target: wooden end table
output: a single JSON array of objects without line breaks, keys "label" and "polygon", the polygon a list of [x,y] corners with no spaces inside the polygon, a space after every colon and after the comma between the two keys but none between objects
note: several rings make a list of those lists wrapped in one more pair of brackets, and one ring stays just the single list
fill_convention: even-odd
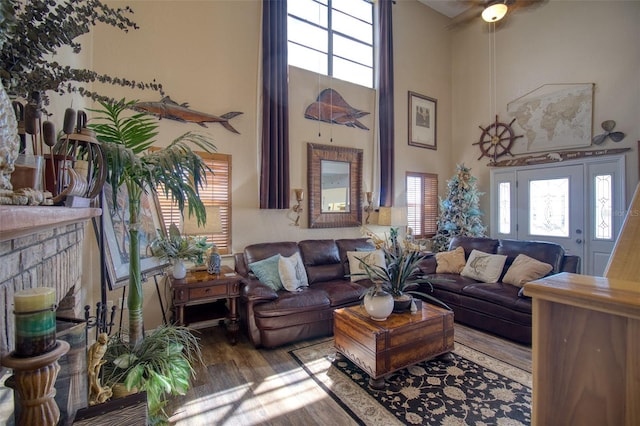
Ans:
[{"label": "wooden end table", "polygon": [[396,371],[439,356],[451,356],[447,354],[454,349],[454,319],[453,312],[424,302],[416,314],[406,313],[392,314],[384,321],[372,320],[362,305],[334,310],[334,336],[337,355],[343,355],[367,373],[370,377],[369,385],[375,389],[383,389],[385,377]]},{"label": "wooden end table", "polygon": [[[188,326],[195,329],[213,326],[228,319],[229,323],[227,327],[229,341],[233,344],[237,343],[237,334],[239,327],[238,302],[243,278],[227,266],[222,266],[219,274],[215,275],[210,274],[206,271],[189,271],[184,279],[171,279],[172,302],[176,312],[176,320],[178,325]],[[219,303],[214,303],[223,300],[228,300],[229,308]]]}]

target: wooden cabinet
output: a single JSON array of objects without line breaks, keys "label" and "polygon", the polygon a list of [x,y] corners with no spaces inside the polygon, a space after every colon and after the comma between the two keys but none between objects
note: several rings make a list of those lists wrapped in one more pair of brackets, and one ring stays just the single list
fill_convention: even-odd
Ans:
[{"label": "wooden cabinet", "polygon": [[184,279],[171,279],[172,300],[176,315],[176,320],[179,325],[184,325],[193,328],[203,328],[216,325],[222,321],[229,320],[227,327],[231,343],[235,344],[237,340],[238,322],[239,317],[237,303],[241,290],[242,278],[238,275],[228,266],[222,266],[220,274],[212,275],[205,271],[199,271],[189,272]]}]

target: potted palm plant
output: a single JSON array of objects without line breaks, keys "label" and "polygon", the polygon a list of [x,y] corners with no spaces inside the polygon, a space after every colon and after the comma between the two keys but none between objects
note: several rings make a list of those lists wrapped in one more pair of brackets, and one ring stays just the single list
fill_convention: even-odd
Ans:
[{"label": "potted palm plant", "polygon": [[[205,136],[189,132],[177,138],[165,148],[152,152],[148,150],[157,134],[157,124],[155,118],[141,113],[127,113],[134,103],[123,100],[116,102],[101,102],[102,109],[90,110],[96,114],[91,125],[105,153],[107,168],[107,180],[113,188],[113,197],[117,197],[118,188],[125,187],[128,195],[129,223],[128,227],[129,245],[129,289],[127,301],[129,328],[128,333],[114,335],[108,344],[105,359],[113,363],[114,379],[126,377],[125,383],[129,389],[134,384],[147,393],[151,416],[163,417],[162,407],[163,395],[184,393],[189,379],[183,374],[187,369],[184,361],[199,359],[199,349],[196,340],[187,329],[169,326],[155,330],[145,337],[143,333],[143,303],[142,280],[140,265],[139,228],[141,195],[146,191],[155,192],[161,187],[166,195],[176,201],[179,210],[183,212],[187,202],[189,215],[195,215],[199,224],[206,223],[206,211],[198,195],[208,168],[201,158],[191,150],[190,144],[204,151],[212,152],[216,148]],[[169,358],[178,366],[172,370],[171,364],[165,364]],[[193,371],[189,362],[189,375]]]},{"label": "potted palm plant", "polygon": [[173,277],[180,280],[186,276],[186,268],[183,261],[191,261],[198,265],[204,263],[204,253],[214,245],[206,242],[206,237],[188,236],[182,236],[177,226],[172,223],[169,228],[168,237],[160,236],[150,243],[151,252],[154,256],[171,261],[173,265]]}]

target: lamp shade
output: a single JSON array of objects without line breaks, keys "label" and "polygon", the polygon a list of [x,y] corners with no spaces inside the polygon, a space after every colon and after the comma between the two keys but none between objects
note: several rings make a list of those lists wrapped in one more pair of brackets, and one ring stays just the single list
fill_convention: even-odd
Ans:
[{"label": "lamp shade", "polygon": [[500,3],[494,3],[485,8],[482,13],[482,19],[487,22],[494,22],[498,21],[503,18],[506,14],[508,9],[507,5]]},{"label": "lamp shade", "polygon": [[387,226],[403,226],[407,224],[407,218],[406,209],[399,207],[380,207],[379,210],[378,221],[378,225]]},{"label": "lamp shade", "polygon": [[217,233],[222,232],[222,227],[220,207],[216,206],[205,206],[206,216],[206,223],[202,226],[198,226],[197,219],[195,215],[189,217],[185,216],[183,220],[183,224],[182,235],[199,235]]}]

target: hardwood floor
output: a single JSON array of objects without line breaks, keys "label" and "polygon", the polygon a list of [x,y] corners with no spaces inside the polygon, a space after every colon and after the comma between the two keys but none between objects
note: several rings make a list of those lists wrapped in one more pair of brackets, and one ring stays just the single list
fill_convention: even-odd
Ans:
[{"label": "hardwood floor", "polygon": [[[187,396],[173,398],[167,410],[174,413],[170,421],[176,425],[340,425],[356,425],[350,416],[304,372],[288,353],[292,349],[308,345],[324,339],[311,340],[275,349],[255,349],[243,335],[236,346],[232,346],[227,342],[222,326],[200,330],[200,335],[205,365],[197,368],[197,375]],[[456,324],[455,329],[456,341],[530,372],[531,368],[531,348],[517,344]]]}]

